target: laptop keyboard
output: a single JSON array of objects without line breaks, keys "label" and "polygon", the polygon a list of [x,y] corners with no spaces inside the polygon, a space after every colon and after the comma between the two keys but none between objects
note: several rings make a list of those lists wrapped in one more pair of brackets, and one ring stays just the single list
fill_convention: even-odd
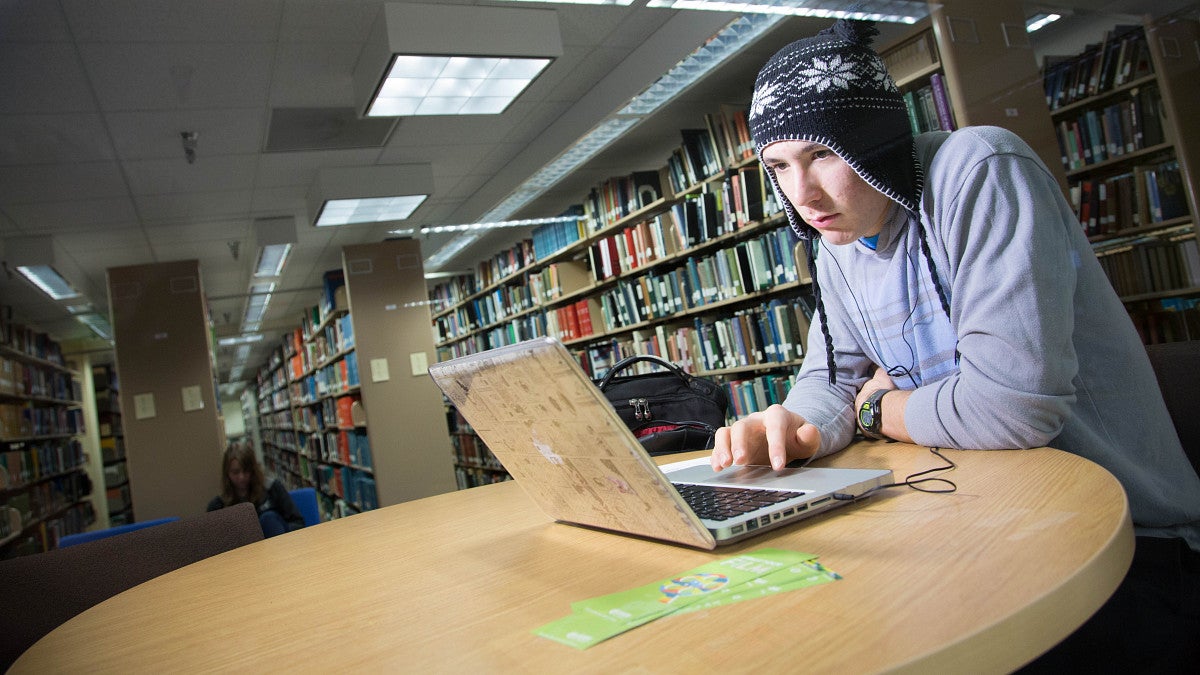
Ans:
[{"label": "laptop keyboard", "polygon": [[716,521],[720,521],[746,514],[761,508],[803,495],[803,492],[729,487],[700,484],[674,484],[686,503],[702,518]]}]

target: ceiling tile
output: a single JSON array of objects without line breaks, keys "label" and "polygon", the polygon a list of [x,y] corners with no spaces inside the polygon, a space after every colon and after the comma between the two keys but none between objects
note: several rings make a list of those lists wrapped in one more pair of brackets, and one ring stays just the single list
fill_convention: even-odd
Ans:
[{"label": "ceiling tile", "polygon": [[266,114],[262,107],[204,110],[178,110],[162,112],[114,112],[106,114],[116,153],[122,159],[139,159],[184,158],[181,133],[188,131],[197,133],[197,154],[200,159],[210,156],[256,153],[261,147]]},{"label": "ceiling tile", "polygon": [[62,0],[62,5],[77,40],[81,42],[257,42],[273,40],[280,20],[281,0]]},{"label": "ceiling tile", "polygon": [[50,233],[87,231],[102,228],[105,233],[111,231],[111,226],[120,224],[127,225],[137,223],[137,215],[132,200],[127,196],[98,199],[69,200],[10,205],[4,209],[24,229],[34,228]]},{"label": "ceiling tile", "polygon": [[134,197],[139,211],[145,222],[195,222],[213,218],[234,217],[248,213],[252,192],[248,190],[235,190],[224,192],[198,193],[188,193],[169,195],[151,195]]},{"label": "ceiling tile", "polygon": [[5,0],[0,6],[0,26],[4,27],[0,32],[0,42],[69,42],[70,38],[63,15],[58,4],[41,0]]},{"label": "ceiling tile", "polygon": [[289,0],[284,7],[279,36],[280,42],[323,42],[344,41],[360,45],[365,42],[375,19],[380,14],[380,2],[347,2],[340,0]]},{"label": "ceiling tile", "polygon": [[85,112],[97,110],[91,88],[72,45],[63,43],[0,43],[0,88],[0,114],[31,113]]},{"label": "ceiling tile", "polygon": [[235,50],[228,44],[194,43],[141,43],[125,44],[89,43],[80,45],[86,70],[92,78],[101,108],[106,111],[129,111],[261,107],[267,103],[273,47],[270,43],[239,44]]},{"label": "ceiling tile", "polygon": [[0,167],[0,205],[57,201],[67,196],[72,199],[88,199],[127,195],[127,190],[117,162],[81,162],[74,164],[44,165]]},{"label": "ceiling tile", "polygon": [[238,190],[252,185],[257,164],[257,155],[247,155],[201,156],[193,163],[188,163],[184,158],[128,161],[123,163],[129,180],[130,190],[133,195],[165,195],[181,193],[200,193]]},{"label": "ceiling tile", "polygon": [[277,46],[270,92],[270,103],[272,107],[354,107],[355,101],[352,77],[355,64],[362,49],[359,43],[340,43],[316,42],[312,43],[282,43]]},{"label": "ceiling tile", "polygon": [[261,156],[255,178],[255,185],[261,188],[287,186],[303,186],[306,190],[313,183],[320,168],[371,165],[379,163],[380,150],[375,148],[329,151],[304,151],[281,153],[266,153]]},{"label": "ceiling tile", "polygon": [[42,115],[0,115],[0,166],[28,164],[46,164],[85,161],[110,160],[114,158],[112,146],[99,113],[65,113]]}]

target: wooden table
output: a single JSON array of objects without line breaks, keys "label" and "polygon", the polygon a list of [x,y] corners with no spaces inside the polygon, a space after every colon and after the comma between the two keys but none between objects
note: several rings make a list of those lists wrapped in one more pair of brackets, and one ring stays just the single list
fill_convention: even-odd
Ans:
[{"label": "wooden table", "polygon": [[[734,546],[708,552],[549,522],[514,482],[481,487],[363,513],[243,547],[159,577],[99,604],[50,633],[23,655],[11,672],[327,671],[416,672],[838,672],[998,672],[1012,670],[1046,650],[1083,622],[1115,589],[1131,561],[1134,539],[1124,491],[1109,473],[1087,460],[1049,448],[1023,451],[944,451],[959,467],[947,475],[959,485],[955,494],[926,494],[902,487]],[[843,580],[752,601],[661,619],[583,651],[534,636],[530,630],[568,614],[573,601],[641,586],[720,558],[766,546],[814,553]],[[893,468],[898,479],[942,462],[925,447],[867,442],[820,462],[827,465]]]}]

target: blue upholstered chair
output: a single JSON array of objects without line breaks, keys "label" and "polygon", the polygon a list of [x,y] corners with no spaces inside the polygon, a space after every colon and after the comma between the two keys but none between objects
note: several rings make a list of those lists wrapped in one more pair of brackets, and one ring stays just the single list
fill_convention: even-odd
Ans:
[{"label": "blue upholstered chair", "polygon": [[124,533],[179,520],[179,518],[175,516],[121,525],[101,530],[65,535],[59,539],[58,548],[63,548]]},{"label": "blue upholstered chair", "polygon": [[288,491],[297,507],[303,516],[306,527],[321,523],[321,516],[315,489],[311,487],[305,487]]}]

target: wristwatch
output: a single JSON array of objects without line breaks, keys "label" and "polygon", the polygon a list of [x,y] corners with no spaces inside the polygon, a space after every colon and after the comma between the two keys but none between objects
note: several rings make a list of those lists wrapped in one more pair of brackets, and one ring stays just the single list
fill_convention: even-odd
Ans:
[{"label": "wristwatch", "polygon": [[882,432],[882,408],[881,401],[884,395],[892,390],[881,388],[870,394],[857,410],[858,425],[864,436],[876,440],[881,440],[887,438]]}]

